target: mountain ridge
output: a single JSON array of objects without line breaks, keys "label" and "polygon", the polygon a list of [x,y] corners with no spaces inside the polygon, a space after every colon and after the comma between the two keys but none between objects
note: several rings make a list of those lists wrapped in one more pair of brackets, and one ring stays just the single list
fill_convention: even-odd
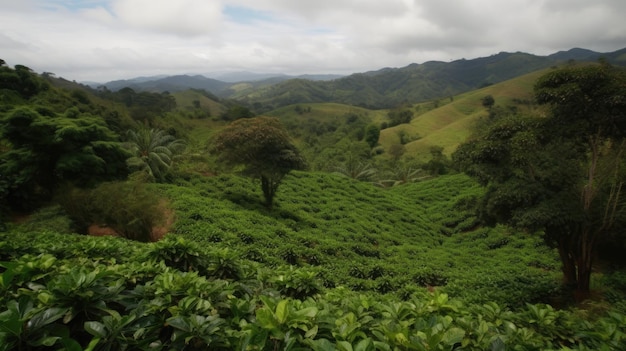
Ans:
[{"label": "mountain ridge", "polygon": [[370,108],[390,108],[410,102],[420,102],[447,97],[503,81],[538,70],[575,61],[596,61],[601,58],[612,64],[626,65],[626,48],[606,53],[602,53],[580,48],[573,48],[566,51],[560,51],[546,56],[542,56],[521,52],[501,52],[488,56],[471,59],[460,59],[449,62],[439,61],[428,61],[420,64],[415,62],[400,68],[385,67],[378,70],[352,74],[347,76],[337,77],[333,75],[304,75],[298,76],[245,73],[241,76],[255,77],[260,79],[248,81],[228,82],[199,75],[176,75],[153,80],[135,78],[129,80],[115,81],[103,84],[110,90],[118,90],[125,87],[142,91],[162,92],[166,91],[173,92],[188,89],[204,89],[217,96],[236,100],[245,105],[254,106],[259,114],[279,107],[297,103],[326,102],[334,102]]}]

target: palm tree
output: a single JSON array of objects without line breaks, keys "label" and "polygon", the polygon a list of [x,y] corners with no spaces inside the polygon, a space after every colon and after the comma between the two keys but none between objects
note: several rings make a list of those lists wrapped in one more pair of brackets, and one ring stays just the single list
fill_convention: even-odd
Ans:
[{"label": "palm tree", "polygon": [[380,180],[376,185],[383,187],[391,187],[403,184],[416,182],[424,180],[430,178],[430,177],[423,169],[419,168],[414,168],[410,166],[406,165],[399,165],[397,168],[390,172],[387,179]]},{"label": "palm tree", "polygon": [[335,168],[335,173],[354,179],[361,181],[367,181],[371,179],[377,172],[375,168],[373,168],[371,164],[362,162],[346,162]]},{"label": "palm tree", "polygon": [[185,142],[181,139],[177,139],[173,136],[160,129],[152,129],[142,128],[136,131],[131,129],[127,133],[127,141],[124,145],[132,152],[133,156],[127,159],[127,165],[131,171],[146,171],[150,177],[158,181],[162,181],[172,165],[175,156],[182,153],[186,146]]}]

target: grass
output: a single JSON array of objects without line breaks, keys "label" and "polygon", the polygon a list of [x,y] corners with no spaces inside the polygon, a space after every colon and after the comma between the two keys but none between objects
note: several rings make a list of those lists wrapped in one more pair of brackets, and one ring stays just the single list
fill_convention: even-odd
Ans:
[{"label": "grass", "polygon": [[518,102],[524,100],[531,101],[533,85],[537,78],[546,73],[548,70],[541,70],[507,81],[459,95],[454,97],[452,101],[444,104],[437,108],[428,109],[431,103],[420,104],[415,117],[411,122],[410,126],[402,125],[382,130],[379,143],[386,149],[395,143],[399,142],[397,135],[400,130],[406,131],[409,137],[417,139],[406,144],[406,155],[410,155],[421,161],[427,161],[430,155],[428,151],[431,146],[443,146],[445,154],[451,154],[459,144],[466,140],[470,133],[472,124],[478,119],[487,115],[487,111],[482,105],[482,98],[487,95],[493,96],[498,106],[515,106],[523,111],[530,108]]},{"label": "grass", "polygon": [[[206,96],[200,92],[195,90],[184,90],[186,91],[176,92],[172,94],[176,98],[177,109],[181,111],[193,111],[198,109],[204,112],[208,112],[213,117],[219,116],[226,108],[220,103]],[[199,109],[194,105],[194,101],[199,101]]]}]

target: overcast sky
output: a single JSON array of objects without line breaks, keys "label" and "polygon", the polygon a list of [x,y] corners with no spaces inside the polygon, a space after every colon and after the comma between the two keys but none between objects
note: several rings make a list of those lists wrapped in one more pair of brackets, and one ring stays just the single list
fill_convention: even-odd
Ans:
[{"label": "overcast sky", "polygon": [[23,64],[38,72],[46,71],[71,80],[104,82],[116,79],[150,75],[245,71],[294,74],[328,73],[347,74],[434,60],[447,61],[487,56],[503,51],[520,51],[542,55],[577,47],[608,52],[626,47],[626,0],[4,0],[0,0],[0,57],[10,65]]}]

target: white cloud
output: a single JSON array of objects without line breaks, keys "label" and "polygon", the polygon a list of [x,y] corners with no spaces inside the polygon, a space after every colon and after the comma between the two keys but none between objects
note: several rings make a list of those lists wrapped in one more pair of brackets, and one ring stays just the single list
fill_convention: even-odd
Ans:
[{"label": "white cloud", "polygon": [[523,51],[538,54],[546,54],[575,47],[582,47],[599,51],[611,51],[626,47],[626,22],[621,18],[626,11],[626,0],[506,0],[323,0],[309,1],[273,0],[0,0],[0,56],[10,64],[24,64],[38,71],[49,71],[69,79],[102,81],[153,74],[202,73],[229,70],[286,73],[351,73],[432,60],[449,60],[490,55],[502,51]]},{"label": "white cloud", "polygon": [[111,5],[112,10],[116,17],[130,26],[147,30],[153,30],[165,33],[183,36],[207,34],[219,28],[221,21],[221,4],[217,1],[195,0],[114,0]]}]

